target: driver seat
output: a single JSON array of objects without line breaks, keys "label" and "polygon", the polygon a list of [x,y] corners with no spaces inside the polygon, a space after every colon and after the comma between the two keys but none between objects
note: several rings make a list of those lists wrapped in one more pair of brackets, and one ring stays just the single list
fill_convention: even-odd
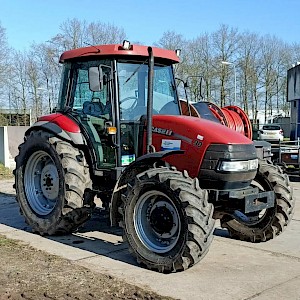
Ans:
[{"label": "driver seat", "polygon": [[82,112],[87,115],[95,116],[96,117],[102,114],[103,114],[104,110],[104,106],[101,101],[97,102],[86,101],[83,103],[83,107]]}]

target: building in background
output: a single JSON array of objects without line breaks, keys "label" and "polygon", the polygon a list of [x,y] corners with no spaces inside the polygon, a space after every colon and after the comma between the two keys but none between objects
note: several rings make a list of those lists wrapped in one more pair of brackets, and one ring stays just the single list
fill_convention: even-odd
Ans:
[{"label": "building in background", "polygon": [[300,63],[297,63],[297,64],[287,71],[287,101],[290,102],[291,108],[291,115],[290,113],[291,119],[291,132],[290,139],[293,140],[300,138]]},{"label": "building in background", "polygon": [[31,118],[32,120],[31,114],[31,110],[19,110],[4,108],[0,108],[0,126],[30,126],[32,123]]}]

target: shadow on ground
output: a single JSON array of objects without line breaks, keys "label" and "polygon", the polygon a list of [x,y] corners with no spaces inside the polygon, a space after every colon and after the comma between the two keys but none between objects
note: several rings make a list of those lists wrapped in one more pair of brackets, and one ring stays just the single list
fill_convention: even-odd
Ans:
[{"label": "shadow on ground", "polygon": [[[127,244],[122,241],[122,229],[118,227],[111,227],[109,223],[109,219],[107,214],[105,215],[97,208],[90,219],[75,232],[69,235],[51,236],[45,236],[44,238],[61,243],[65,245],[90,252],[96,255],[101,255],[133,265],[138,266],[134,257],[128,252]],[[25,222],[23,216],[20,215],[19,208],[14,194],[10,194],[0,193],[0,223],[11,227],[17,229],[32,233],[31,228]],[[216,228],[214,234],[218,236],[227,238],[228,234],[227,230],[218,228]]]}]

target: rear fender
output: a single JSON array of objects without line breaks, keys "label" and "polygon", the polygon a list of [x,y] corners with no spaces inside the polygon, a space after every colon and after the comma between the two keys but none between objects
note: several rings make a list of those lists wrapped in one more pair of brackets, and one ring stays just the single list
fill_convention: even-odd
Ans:
[{"label": "rear fender", "polygon": [[71,132],[63,129],[58,125],[54,123],[46,121],[39,121],[35,123],[26,131],[25,135],[28,135],[31,131],[41,129],[52,133],[56,136],[61,138],[62,139],[72,143],[76,145],[85,145],[85,141],[83,136],[80,130],[77,132]]},{"label": "rear fender", "polygon": [[122,173],[118,179],[112,194],[112,198],[110,204],[110,215],[111,225],[114,226],[118,225],[118,221],[120,221],[119,213],[118,209],[122,203],[121,195],[126,193],[127,189],[127,184],[133,180],[136,175],[150,168],[157,163],[165,164],[163,158],[174,155],[184,154],[184,150],[169,150],[167,151],[161,151],[144,155],[138,158],[132,163],[124,169]]}]

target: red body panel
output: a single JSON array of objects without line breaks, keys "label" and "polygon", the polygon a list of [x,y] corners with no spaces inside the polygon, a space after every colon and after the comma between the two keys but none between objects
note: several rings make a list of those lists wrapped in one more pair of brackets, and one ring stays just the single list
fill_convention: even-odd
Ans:
[{"label": "red body panel", "polygon": [[[190,176],[194,177],[198,176],[204,155],[208,146],[212,144],[250,144],[253,142],[243,135],[223,125],[204,119],[186,116],[158,115],[153,115],[153,144],[157,152],[162,150],[162,140],[173,141],[181,141],[180,149],[185,151],[185,154],[171,156],[166,159],[170,164],[176,166],[179,171],[188,170]],[[80,128],[75,122],[66,116],[59,113],[56,113],[40,117],[38,121],[45,121],[54,123],[67,132],[76,133],[80,133]],[[146,147],[145,138],[144,140],[144,153]]]},{"label": "red body panel", "polygon": [[162,139],[171,140],[181,140],[181,150],[185,150],[184,155],[175,155],[166,159],[169,163],[176,166],[180,171],[188,170],[191,177],[196,177],[198,174],[200,169],[201,163],[207,148],[211,144],[251,144],[252,141],[241,134],[223,125],[210,121],[204,119],[185,116],[155,115],[153,117],[153,126],[155,132],[155,128],[167,129],[167,134],[159,133],[153,133],[153,144],[158,152],[162,147]]},{"label": "red body panel", "polygon": [[75,133],[80,133],[80,129],[78,125],[72,120],[68,117],[62,114],[58,113],[55,113],[53,114],[42,116],[37,120],[40,121],[46,121],[51,122],[57,125],[62,129],[68,132]]},{"label": "red body panel", "polygon": [[[114,44],[110,45],[99,45],[91,47],[86,47],[67,51],[62,54],[60,58],[60,62],[64,62],[71,59],[83,57],[91,57],[98,58],[102,56],[136,56],[147,57],[149,56],[148,51],[148,47],[139,45],[132,45],[130,50],[124,50],[120,44]],[[170,64],[179,62],[179,58],[174,51],[153,47],[152,46],[154,58],[160,58],[170,60]]]}]

